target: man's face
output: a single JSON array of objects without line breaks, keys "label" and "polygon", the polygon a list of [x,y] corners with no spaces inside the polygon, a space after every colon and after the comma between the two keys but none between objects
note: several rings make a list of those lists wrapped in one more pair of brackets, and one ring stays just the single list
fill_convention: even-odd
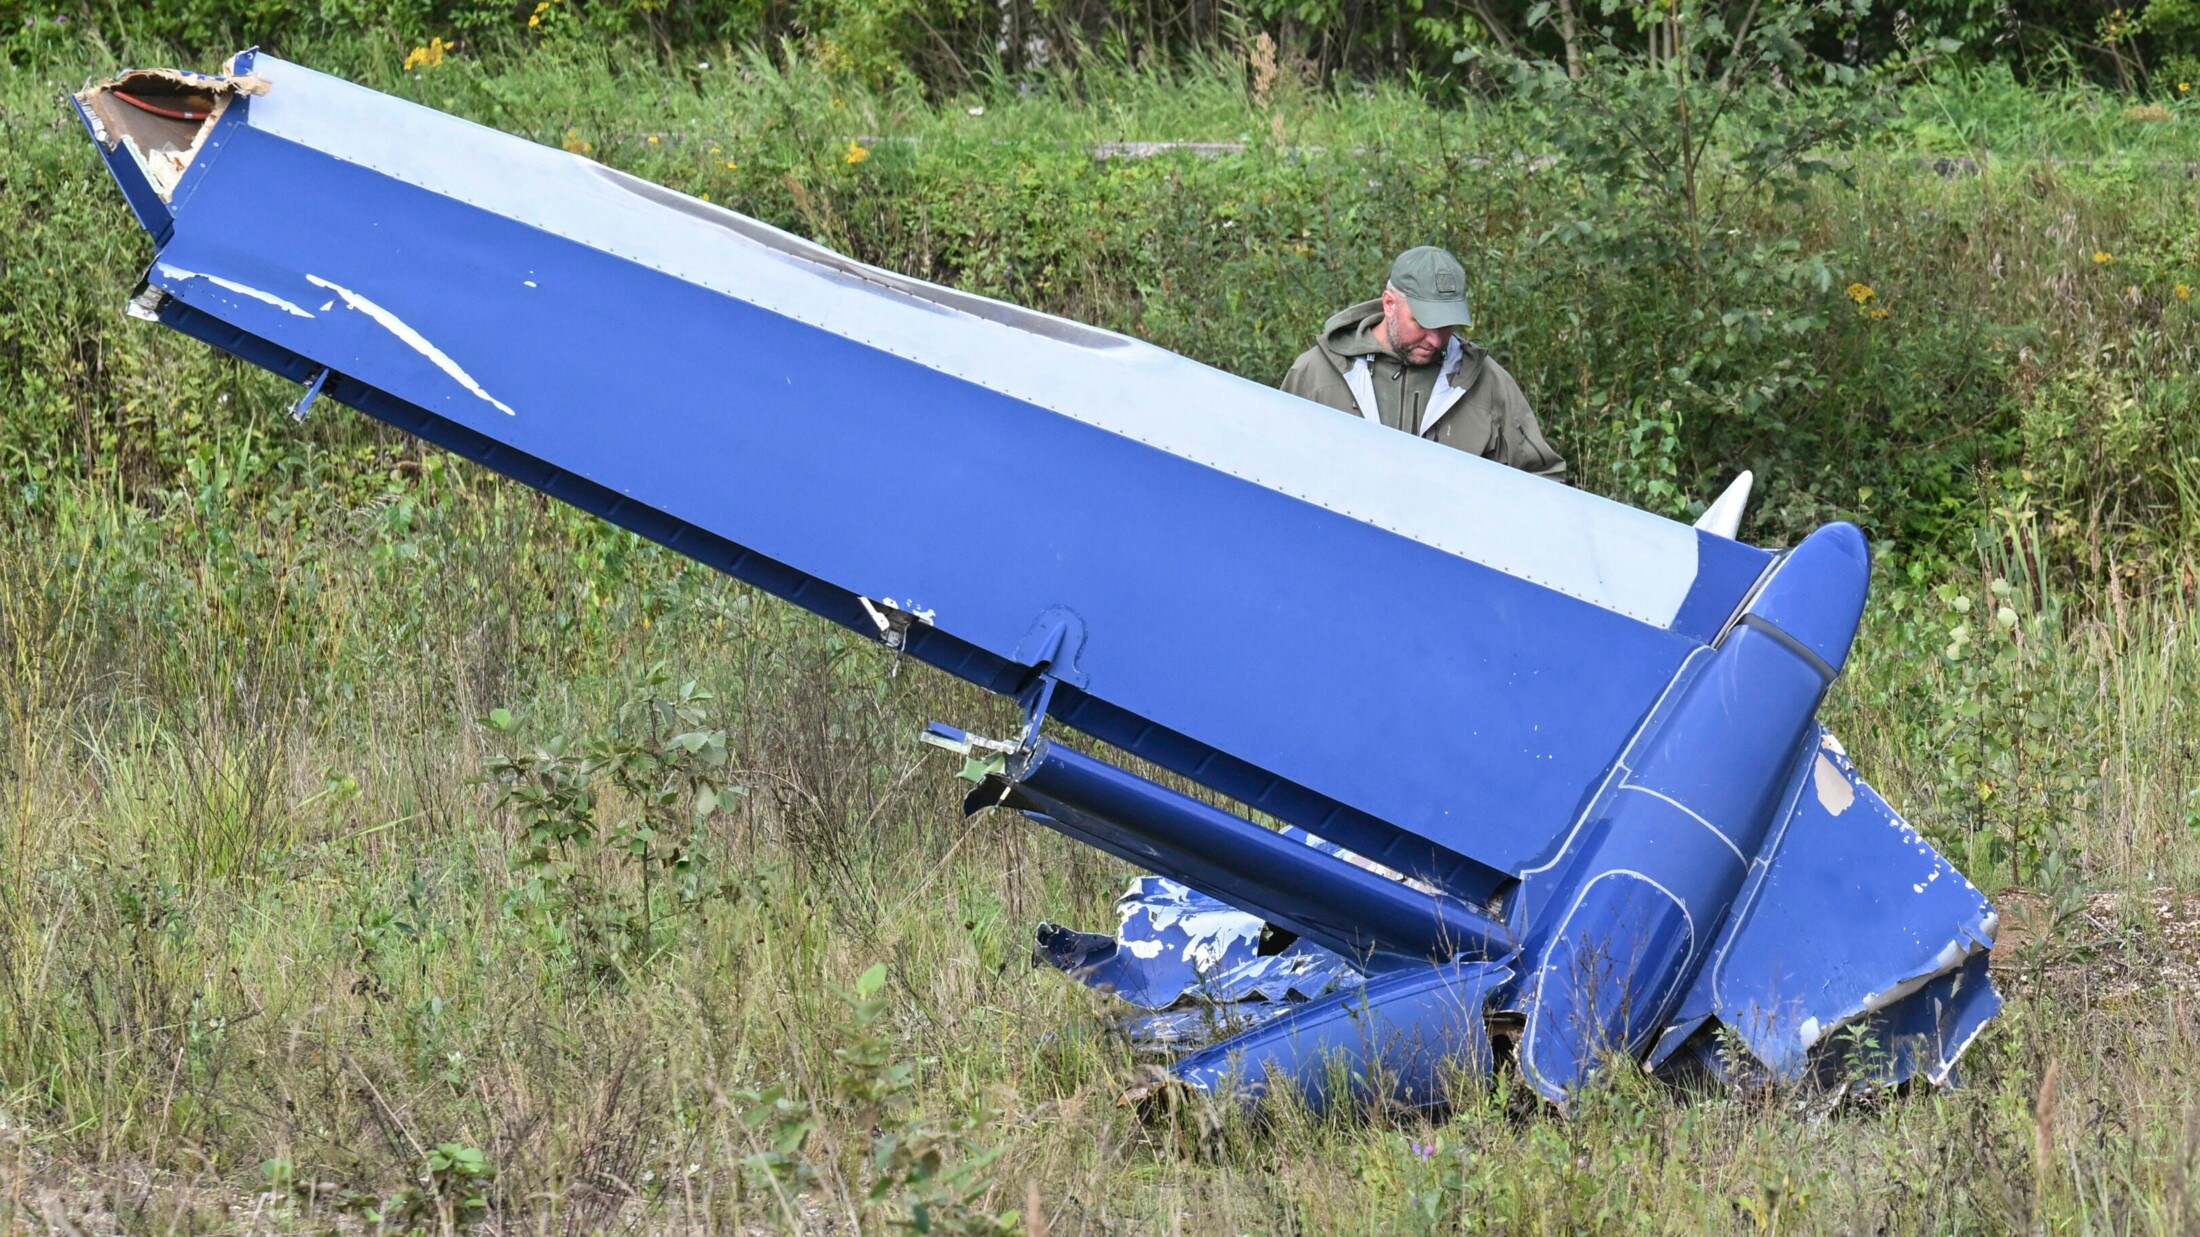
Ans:
[{"label": "man's face", "polygon": [[1444,353],[1452,336],[1452,328],[1424,329],[1416,322],[1404,297],[1394,290],[1386,289],[1383,295],[1386,333],[1392,350],[1408,364],[1417,366],[1431,363]]}]

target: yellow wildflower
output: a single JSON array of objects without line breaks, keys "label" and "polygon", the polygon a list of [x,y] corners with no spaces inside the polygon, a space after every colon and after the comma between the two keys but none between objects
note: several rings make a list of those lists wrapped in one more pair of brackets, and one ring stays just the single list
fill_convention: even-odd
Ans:
[{"label": "yellow wildflower", "polygon": [[2114,256],[2108,252],[2098,250],[2093,253],[2092,258],[2097,265],[2105,265],[2114,262]]},{"label": "yellow wildflower", "polygon": [[1874,320],[1883,320],[1891,316],[1891,310],[1884,307],[1875,307],[1866,311],[1867,316]]},{"label": "yellow wildflower", "polygon": [[563,148],[570,152],[578,154],[586,154],[592,149],[591,145],[580,137],[577,129],[568,129],[563,144]]},{"label": "yellow wildflower", "polygon": [[869,157],[870,151],[866,148],[854,142],[850,142],[844,156],[844,161],[848,164],[852,165],[860,163]]},{"label": "yellow wildflower", "polygon": [[2188,82],[2179,82],[2177,88],[2180,93],[2189,93],[2192,85]]},{"label": "yellow wildflower", "polygon": [[530,15],[526,24],[531,28],[538,27],[541,19],[539,14],[534,15]]},{"label": "yellow wildflower", "polygon": [[656,135],[648,135],[646,141],[650,144],[659,144],[660,138]]},{"label": "yellow wildflower", "polygon": [[2190,286],[2180,282],[2173,289],[2173,295],[2180,300],[2190,300],[2192,293]]},{"label": "yellow wildflower", "polygon": [[1875,290],[1868,285],[1858,282],[1853,282],[1846,288],[1846,295],[1855,303],[1861,306],[1875,298],[1876,294]]},{"label": "yellow wildflower", "polygon": [[422,68],[432,68],[440,66],[444,61],[446,53],[452,49],[452,45],[437,37],[431,39],[427,45],[414,48],[407,56],[403,64],[403,70],[409,72]]},{"label": "yellow wildflower", "polygon": [[738,169],[739,165],[737,162],[731,161],[726,161],[723,167],[727,170],[734,170]]}]

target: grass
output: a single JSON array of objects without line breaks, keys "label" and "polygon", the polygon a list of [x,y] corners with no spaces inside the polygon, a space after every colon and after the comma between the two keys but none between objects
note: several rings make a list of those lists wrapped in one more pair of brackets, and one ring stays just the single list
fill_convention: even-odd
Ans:
[{"label": "grass", "polygon": [[[1844,1105],[1811,1096],[1679,1094],[1624,1076],[1568,1120],[1538,1111],[1504,1081],[1436,1124],[1281,1115],[1272,1124],[1144,1125],[1112,1102],[1139,1067],[1106,1033],[1106,1005],[1025,961],[1034,920],[1100,924],[1126,869],[1013,819],[961,818],[948,768],[920,762],[911,736],[929,716],[998,726],[1003,708],[888,654],[470,470],[431,460],[367,504],[317,506],[280,521],[188,502],[154,511],[71,490],[38,525],[13,525],[0,560],[0,651],[8,658],[0,1059],[11,1205],[34,1226],[59,1206],[131,1229],[318,1226],[370,1206],[421,1225],[462,1219],[450,1197],[401,1205],[438,1143],[478,1149],[497,1172],[483,1196],[500,1229],[880,1223],[895,1209],[863,1203],[869,1136],[835,1053],[863,1042],[842,995],[874,961],[888,965],[887,1051],[924,1064],[911,1120],[970,1121],[972,1140],[1003,1152],[983,1173],[996,1212],[1039,1200],[1054,1231],[1175,1224],[1191,1231],[1629,1228],[2176,1231],[2194,1221],[2193,940],[2141,895],[2200,877],[2180,704],[2194,681],[2188,612],[2148,603],[2113,629],[2060,631],[2033,667],[2099,727],[2062,734],[2071,762],[2106,769],[2098,799],[2056,820],[2049,883],[2004,903],[2024,917],[2028,943],[2007,948],[2011,1008],[1969,1060],[1964,1090]],[[660,659],[706,688],[745,796],[707,822],[701,866],[729,895],[643,947],[587,956],[514,910],[528,874],[487,770],[494,751],[602,728]],[[1877,782],[1987,879],[2008,869],[1936,803],[1940,752],[1909,740],[1913,699],[1961,695],[1948,670],[1903,656],[1899,616],[1882,615],[1833,717]],[[741,1167],[767,1143],[738,1094],[784,1082],[818,1101],[814,1186],[784,1206]],[[577,862],[610,903],[635,896],[633,869],[599,850]],[[517,714],[512,736],[477,722],[498,706]]]},{"label": "grass", "polygon": [[[1928,320],[1999,302],[2020,327],[1988,401],[2037,464],[2135,428],[2127,455],[2076,452],[2053,488],[1987,469],[1936,494],[1861,494],[1812,477],[1782,482],[1800,521],[1943,500],[1975,550],[1891,555],[1860,651],[1828,714],[1868,777],[2000,900],[2013,925],[2000,957],[2011,1006],[1969,1058],[1962,1090],[1875,1098],[1675,1092],[1623,1070],[1568,1118],[1538,1108],[1502,1077],[1441,1119],[1180,1116],[1148,1124],[1114,1102],[1143,1066],[1108,1034],[1108,1004],[1026,961],[1035,920],[1102,926],[1129,869],[1017,820],[961,816],[957,783],[913,741],[929,718],[1000,731],[1007,708],[622,534],[329,409],[294,427],[280,386],[182,340],[109,322],[144,252],[52,103],[54,74],[6,69],[1,194],[12,228],[0,392],[15,419],[0,514],[0,1212],[24,1229],[886,1228],[924,1202],[939,1227],[976,1229],[1014,1210],[1028,1231],[2190,1231],[2200,1224],[2199,978],[2200,752],[2189,717],[2199,676],[2180,418],[2194,360],[2173,305],[2135,310],[2078,251],[2110,248],[2159,283],[2181,268],[2190,192],[2087,166],[1944,180],[1909,157],[1945,141],[1920,127],[1851,195],[1827,189],[1794,225],[1855,257],[1904,328],[1841,343],[1966,390]],[[1040,223],[969,277],[1253,371],[1275,359],[1351,276],[1201,239],[1171,260],[1308,282],[1250,345],[1067,251],[1014,248],[1153,221],[1130,207],[1096,225],[1060,187],[1100,176],[1073,148],[1098,139],[1219,138],[1348,149],[1376,133],[1470,147],[1503,116],[1432,110],[1397,88],[1325,96],[1285,83],[1262,109],[1234,74],[1095,74],[1067,87],[930,104],[867,96],[722,56],[681,82],[660,65],[562,45],[523,63],[463,61],[407,78],[385,48],[298,49],[424,99],[746,205],[868,234],[905,217],[825,179],[853,137],[916,138],[910,187],[1011,152]],[[644,869],[606,844],[581,845],[564,865],[532,863],[495,759],[573,743],[640,743],[626,710],[660,664],[708,694],[701,727],[724,731],[731,795],[693,838],[694,898],[636,931]],[[2123,131],[2107,107],[2057,127],[2070,98],[1943,81],[1948,148],[2137,163],[2181,156],[2190,118]],[[1246,231],[1273,226],[1251,156],[1209,172],[1166,160],[1107,183],[1164,203],[1238,177]],[[1558,408],[1571,335],[1520,310],[1511,347],[1550,360],[1529,380]],[[1478,203],[1492,246],[1533,253],[1531,206]],[[1567,427],[1593,477],[1608,461],[1588,415]],[[937,1149],[948,1178],[913,1176],[893,1148]],[[903,267],[946,242],[911,226]],[[606,820],[633,823],[640,808],[611,792]]]},{"label": "grass", "polygon": [[1978,156],[2019,160],[2105,160],[2113,162],[2155,162],[2174,166],[2193,162],[2197,154],[2190,107],[2173,106],[2181,96],[2166,93],[2162,107],[2150,109],[2149,103],[2094,86],[2074,85],[2058,90],[2036,90],[2017,83],[2006,66],[1994,65],[1939,73],[1904,92],[1904,119],[1892,127],[1893,146],[1929,155]]}]

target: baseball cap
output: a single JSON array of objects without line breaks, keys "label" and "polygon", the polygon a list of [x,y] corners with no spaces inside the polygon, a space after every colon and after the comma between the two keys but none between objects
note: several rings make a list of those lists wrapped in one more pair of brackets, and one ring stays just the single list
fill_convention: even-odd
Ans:
[{"label": "baseball cap", "polygon": [[1458,260],[1446,250],[1433,246],[1422,246],[1405,251],[1394,261],[1388,281],[1406,300],[1416,322],[1425,329],[1469,326],[1471,319],[1465,288],[1465,272]]}]

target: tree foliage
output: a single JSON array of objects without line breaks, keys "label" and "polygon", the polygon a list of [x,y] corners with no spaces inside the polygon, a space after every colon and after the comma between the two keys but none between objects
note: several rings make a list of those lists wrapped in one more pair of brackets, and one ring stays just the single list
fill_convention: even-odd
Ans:
[{"label": "tree foliage", "polygon": [[[31,0],[16,31],[0,33],[17,59],[34,52],[41,22],[85,22],[113,37],[145,37],[202,49],[266,46],[360,30],[423,46],[436,38],[481,44],[526,38],[555,23],[577,24],[600,36],[642,36],[669,59],[749,42],[802,45],[833,66],[876,83],[904,82],[953,91],[1000,74],[1025,78],[1101,56],[1133,62],[1214,54],[1265,31],[1291,57],[1326,77],[1440,80],[1454,73],[1458,52],[1475,51],[1579,63],[1591,41],[1656,58],[1668,53],[1659,23],[1622,23],[1607,40],[1593,34],[1602,0],[1206,0],[1157,6],[1148,0],[547,0],[63,0]],[[2189,83],[2200,64],[2200,0],[1910,0],[1906,4],[1856,3],[1836,21],[1813,24],[1808,49],[1827,61],[1859,69],[1905,59],[1918,48],[1951,41],[1971,61],[2006,63],[2027,77],[2085,76],[2131,89]],[[1699,6],[1679,1],[1645,8],[1700,8],[1703,18],[1737,34],[1816,7],[1805,0],[1723,0]]]}]

